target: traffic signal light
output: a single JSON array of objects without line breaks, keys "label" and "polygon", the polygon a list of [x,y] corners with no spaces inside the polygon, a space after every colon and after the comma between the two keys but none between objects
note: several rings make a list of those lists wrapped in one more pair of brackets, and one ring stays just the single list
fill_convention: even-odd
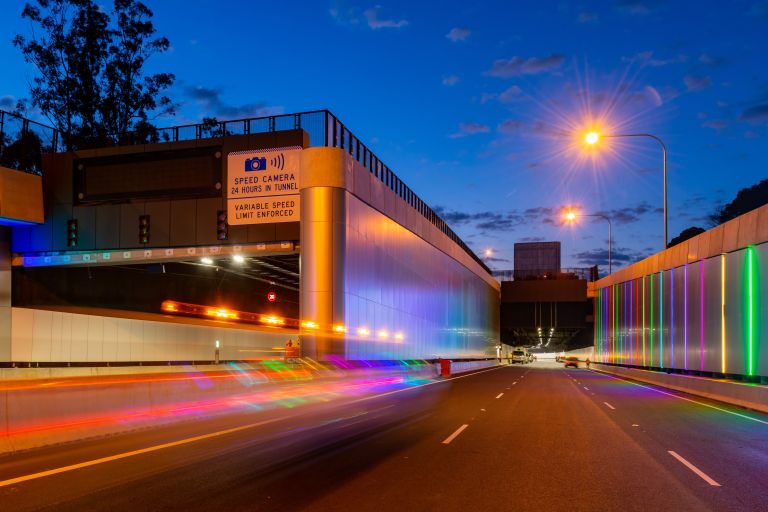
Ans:
[{"label": "traffic signal light", "polygon": [[76,247],[78,243],[78,219],[71,219],[67,221],[67,247]]},{"label": "traffic signal light", "polygon": [[217,213],[217,240],[228,240],[228,231],[227,214],[226,210],[218,210]]},{"label": "traffic signal light", "polygon": [[139,244],[148,244],[150,239],[150,215],[140,215],[139,218]]}]

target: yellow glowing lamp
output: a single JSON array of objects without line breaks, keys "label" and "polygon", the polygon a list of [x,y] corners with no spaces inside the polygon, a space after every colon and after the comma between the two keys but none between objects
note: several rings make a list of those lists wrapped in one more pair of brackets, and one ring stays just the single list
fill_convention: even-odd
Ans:
[{"label": "yellow glowing lamp", "polygon": [[565,220],[568,222],[575,222],[578,216],[576,212],[572,210],[568,210],[564,215]]},{"label": "yellow glowing lamp", "polygon": [[360,336],[366,336],[370,334],[370,333],[369,329],[362,327],[358,329],[357,332]]},{"label": "yellow glowing lamp", "polygon": [[312,321],[303,321],[301,325],[306,328],[309,329],[317,329],[320,327],[319,326],[316,322]]},{"label": "yellow glowing lamp", "polygon": [[345,333],[347,330],[345,326],[343,325],[338,324],[333,326],[332,330],[337,333]]},{"label": "yellow glowing lamp", "polygon": [[585,142],[590,145],[593,145],[599,142],[600,137],[598,133],[593,131],[586,133],[585,140]]}]

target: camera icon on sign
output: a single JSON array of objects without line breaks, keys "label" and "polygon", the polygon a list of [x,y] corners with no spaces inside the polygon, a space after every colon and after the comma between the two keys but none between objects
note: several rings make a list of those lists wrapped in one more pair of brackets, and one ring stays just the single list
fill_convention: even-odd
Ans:
[{"label": "camera icon on sign", "polygon": [[266,170],[267,165],[266,161],[266,157],[253,157],[245,160],[245,172],[254,171],[261,171]]}]

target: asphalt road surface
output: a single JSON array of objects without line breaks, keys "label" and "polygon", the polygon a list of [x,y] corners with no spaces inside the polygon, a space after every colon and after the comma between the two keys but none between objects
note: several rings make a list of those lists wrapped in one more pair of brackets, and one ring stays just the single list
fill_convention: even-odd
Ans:
[{"label": "asphalt road surface", "polygon": [[479,510],[700,511],[768,511],[768,416],[695,397],[622,380],[584,369],[567,369],[547,363],[484,370],[447,381],[371,396],[285,410],[240,414],[26,452],[0,458],[0,510],[162,510],[457,511]]}]

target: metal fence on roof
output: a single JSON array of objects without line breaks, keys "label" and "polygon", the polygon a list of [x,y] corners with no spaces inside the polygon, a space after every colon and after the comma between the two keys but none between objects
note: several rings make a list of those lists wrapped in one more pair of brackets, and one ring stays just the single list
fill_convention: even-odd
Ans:
[{"label": "metal fence on roof", "polygon": [[[309,134],[309,146],[337,147],[346,151],[395,193],[415,209],[468,254],[485,270],[490,273],[490,269],[453,231],[443,219],[416,194],[329,110],[318,110],[305,112],[226,121],[211,120],[201,123],[161,128],[153,128],[144,132],[129,132],[114,138],[119,146],[163,142],[171,142],[297,129],[302,129]],[[57,130],[8,112],[0,111],[0,165],[38,174],[42,173],[41,165],[42,153],[59,150],[59,134]]]},{"label": "metal fence on roof", "polygon": [[59,139],[57,130],[37,122],[28,119],[16,114],[0,110],[0,166],[40,175],[42,174],[42,154],[50,152],[55,152],[58,148]]}]

